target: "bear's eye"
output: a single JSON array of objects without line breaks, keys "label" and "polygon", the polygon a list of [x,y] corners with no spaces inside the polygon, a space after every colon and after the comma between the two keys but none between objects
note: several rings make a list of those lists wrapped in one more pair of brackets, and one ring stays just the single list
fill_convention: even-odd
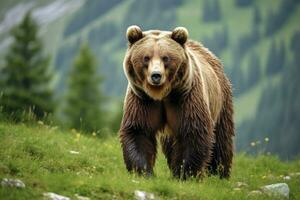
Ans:
[{"label": "bear's eye", "polygon": [[169,62],[170,58],[167,56],[163,56],[162,59],[164,63],[165,63]]},{"label": "bear's eye", "polygon": [[148,56],[144,56],[144,58],[143,58],[145,63],[148,63],[150,61],[150,57]]}]

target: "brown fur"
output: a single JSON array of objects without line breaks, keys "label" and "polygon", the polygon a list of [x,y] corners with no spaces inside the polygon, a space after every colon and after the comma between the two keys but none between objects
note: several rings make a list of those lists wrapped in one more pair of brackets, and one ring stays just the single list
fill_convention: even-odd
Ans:
[{"label": "brown fur", "polygon": [[[234,130],[232,96],[231,86],[225,75],[220,61],[207,49],[198,43],[187,39],[188,34],[185,28],[177,28],[173,32],[159,31],[152,31],[142,32],[138,27],[134,27],[133,31],[129,29],[127,34],[131,32],[135,34],[127,36],[130,43],[124,61],[124,70],[129,82],[124,104],[124,113],[120,131],[120,136],[125,163],[128,170],[140,173],[152,174],[156,155],[156,138],[158,131],[162,133],[160,138],[163,152],[167,159],[168,164],[174,176],[185,179],[190,176],[201,176],[207,169],[214,174],[219,173],[221,177],[229,177],[233,154],[233,142]],[[152,86],[149,78],[152,68],[161,69],[164,82],[159,86]],[[168,62],[162,62],[161,56],[169,56]],[[143,60],[145,55],[151,57],[150,62]]]}]

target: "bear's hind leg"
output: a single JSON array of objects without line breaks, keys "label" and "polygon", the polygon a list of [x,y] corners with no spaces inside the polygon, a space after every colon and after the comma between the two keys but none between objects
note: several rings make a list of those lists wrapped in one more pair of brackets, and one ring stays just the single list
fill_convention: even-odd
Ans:
[{"label": "bear's hind leg", "polygon": [[210,163],[209,168],[210,173],[215,174],[219,174],[221,178],[229,178],[230,176],[231,164],[232,166],[233,151],[234,147],[233,146],[234,126],[233,115],[233,110],[232,101],[229,97],[226,102],[225,102],[221,111],[219,119],[215,127],[215,141],[213,149],[213,156]]}]

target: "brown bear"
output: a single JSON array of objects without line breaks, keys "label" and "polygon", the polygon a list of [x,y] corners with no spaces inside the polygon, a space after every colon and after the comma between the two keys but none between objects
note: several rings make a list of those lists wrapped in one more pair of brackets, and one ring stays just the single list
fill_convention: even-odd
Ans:
[{"label": "brown bear", "polygon": [[199,43],[188,39],[188,32],[186,28],[178,27],[171,32],[157,30],[143,31],[137,26],[130,26],[127,30],[128,47],[123,64],[125,74],[128,80],[128,85],[124,105],[124,112],[120,130],[120,138],[122,146],[124,160],[128,171],[134,171],[140,174],[152,175],[157,151],[157,138],[159,134],[163,152],[170,169],[175,177],[186,179],[188,177],[200,177],[207,172],[214,174],[218,174],[222,177],[229,178],[232,163],[234,127],[233,117],[232,92],[231,85],[224,73],[223,66],[217,57]]}]

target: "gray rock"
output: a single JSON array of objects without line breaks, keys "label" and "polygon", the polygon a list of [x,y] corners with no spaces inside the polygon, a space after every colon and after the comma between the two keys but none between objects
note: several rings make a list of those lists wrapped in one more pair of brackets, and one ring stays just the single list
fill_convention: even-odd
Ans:
[{"label": "gray rock", "polygon": [[12,187],[21,188],[25,188],[25,185],[21,180],[17,179],[13,179],[3,178],[1,182],[1,186],[4,187]]},{"label": "gray rock", "polygon": [[241,188],[248,187],[248,184],[244,182],[237,182],[236,185],[237,188]]},{"label": "gray rock", "polygon": [[69,199],[71,198],[60,195],[50,192],[46,193],[43,193],[44,199],[57,200],[71,200]]},{"label": "gray rock", "polygon": [[135,189],[134,194],[135,198],[138,200],[154,200],[155,198],[153,193],[148,193],[144,191],[136,190]]},{"label": "gray rock", "polygon": [[264,186],[261,188],[263,192],[269,195],[281,196],[282,197],[289,198],[289,186],[285,183],[276,183],[278,184],[273,184]]}]

